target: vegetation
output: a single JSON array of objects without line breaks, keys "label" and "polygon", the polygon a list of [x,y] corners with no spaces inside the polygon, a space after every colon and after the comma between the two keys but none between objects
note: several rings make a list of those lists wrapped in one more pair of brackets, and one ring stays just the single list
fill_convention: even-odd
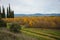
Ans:
[{"label": "vegetation", "polygon": [[[35,16],[32,16],[32,17],[27,17],[25,16],[25,17],[19,17],[19,18],[2,18],[2,19],[0,19],[0,27],[3,27],[2,29],[0,28],[0,33],[1,35],[0,35],[0,39],[3,40],[5,39],[5,40],[9,40],[10,38],[11,40],[21,40],[22,39],[22,40],[25,40],[26,39],[26,40],[60,40],[60,17],[57,16],[57,17],[55,17],[53,16],[53,17],[47,17],[45,16],[43,17],[42,16],[40,17],[40,16],[36,16],[36,17]],[[5,29],[2,24],[4,24],[4,23],[6,24],[7,23],[7,27]],[[19,32],[21,32],[20,34]],[[4,34],[3,36],[2,34]],[[4,38],[4,39],[1,38]],[[7,36],[5,37],[5,36]],[[35,38],[33,39],[33,38]],[[6,22],[6,23],[5,22]]]},{"label": "vegetation", "polygon": [[0,27],[6,27],[6,22],[0,18]]},{"label": "vegetation", "polygon": [[13,22],[14,19],[14,22],[19,22],[19,24],[25,26],[25,27],[36,28],[45,28],[56,29],[60,29],[60,17],[58,16],[54,17],[56,16],[50,17],[45,16],[43,17],[44,16],[39,17],[41,16],[34,17],[36,16],[32,17],[34,16],[30,17],[25,17],[13,18],[8,18],[4,19],[5,21],[9,23],[9,22]]},{"label": "vegetation", "polygon": [[14,11],[11,10],[10,5],[9,3],[9,8],[7,8],[7,18],[14,18]]},{"label": "vegetation", "polygon": [[12,34],[13,33],[9,33],[7,32],[9,31],[5,32],[1,30],[0,31],[0,40],[19,40],[20,38]]},{"label": "vegetation", "polygon": [[[3,18],[7,18],[5,17],[10,18],[14,18],[14,11],[11,10],[10,5],[9,3],[9,7],[7,9],[7,15],[5,15],[5,9],[3,5],[1,10],[1,5],[0,8],[0,17]],[[1,11],[2,11],[2,12],[1,13]]]},{"label": "vegetation", "polygon": [[20,33],[21,27],[18,23],[12,23],[8,26],[11,26],[9,27],[10,31],[18,33],[19,31]]},{"label": "vegetation", "polygon": [[34,28],[26,28],[22,29],[22,32],[31,36],[33,36],[37,38],[39,40],[60,40],[60,31],[59,33],[60,30],[58,30],[46,29]]},{"label": "vegetation", "polygon": [[3,9],[2,18],[5,18],[5,10],[3,6]]}]

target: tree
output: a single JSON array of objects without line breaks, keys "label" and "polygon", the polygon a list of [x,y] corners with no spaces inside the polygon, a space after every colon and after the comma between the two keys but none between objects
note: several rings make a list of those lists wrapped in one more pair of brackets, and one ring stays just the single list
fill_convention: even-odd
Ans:
[{"label": "tree", "polygon": [[1,12],[1,6],[0,8],[0,14]]},{"label": "tree", "polygon": [[7,6],[7,18],[9,18],[9,11]]},{"label": "tree", "polygon": [[14,11],[11,11],[10,14],[10,18],[14,18]]},{"label": "tree", "polygon": [[6,8],[2,7],[3,9],[2,18],[5,18],[5,9]]},{"label": "tree", "polygon": [[[7,8],[7,18],[14,18],[14,11],[11,11],[10,5],[9,3],[9,8]],[[9,10],[8,11],[8,9],[9,9]]]}]

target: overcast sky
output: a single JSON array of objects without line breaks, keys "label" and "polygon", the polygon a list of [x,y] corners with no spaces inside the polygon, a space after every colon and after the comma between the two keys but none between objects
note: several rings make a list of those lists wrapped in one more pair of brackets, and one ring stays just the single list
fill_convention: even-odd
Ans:
[{"label": "overcast sky", "polygon": [[43,14],[48,13],[60,13],[60,0],[0,0],[0,6],[3,5],[4,5],[5,8],[7,8],[9,3],[10,3],[12,11],[13,9],[15,13],[19,13],[22,14],[20,13],[24,14],[28,14],[41,13],[45,13]]}]

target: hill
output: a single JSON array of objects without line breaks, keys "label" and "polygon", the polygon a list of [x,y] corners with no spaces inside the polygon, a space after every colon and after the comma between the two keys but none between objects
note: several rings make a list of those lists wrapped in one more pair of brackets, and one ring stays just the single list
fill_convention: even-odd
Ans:
[{"label": "hill", "polygon": [[51,13],[53,14],[46,14],[36,13],[34,14],[14,14],[15,17],[26,16],[60,16],[60,14],[56,13],[58,14],[54,13],[56,14]]}]

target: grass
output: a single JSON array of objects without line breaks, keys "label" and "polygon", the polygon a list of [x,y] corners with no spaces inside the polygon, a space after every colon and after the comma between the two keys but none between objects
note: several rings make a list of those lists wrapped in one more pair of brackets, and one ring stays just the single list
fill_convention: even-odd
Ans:
[{"label": "grass", "polygon": [[35,28],[22,28],[21,32],[23,32],[18,34],[8,31],[8,30],[4,28],[0,28],[0,40],[60,40],[60,33],[59,35],[60,31],[60,30],[45,29]]},{"label": "grass", "polygon": [[7,28],[6,30],[4,27],[3,30],[0,28],[0,40],[60,40],[60,30],[52,29],[48,29],[36,28],[26,28],[22,27],[21,32],[24,34],[16,34],[8,31],[7,29],[8,29],[9,29],[9,24],[7,24]]},{"label": "grass", "polygon": [[36,32],[41,32],[39,33],[43,32],[41,33],[51,34],[56,36],[60,36],[60,31],[59,33],[60,30],[49,29],[45,29],[35,28],[27,28],[24,30],[28,30],[32,31],[32,30]]},{"label": "grass", "polygon": [[4,28],[0,28],[0,40],[38,40],[34,37],[32,38],[31,36],[27,35],[24,33],[14,33],[9,31],[8,29]]},{"label": "grass", "polygon": [[2,29],[0,26],[0,40],[23,40],[23,38],[21,34],[22,33],[15,33],[11,32],[6,28],[2,27]]},{"label": "grass", "polygon": [[24,33],[32,37],[37,38],[37,40],[56,40],[45,36],[39,35],[34,33],[23,31]]},{"label": "grass", "polygon": [[1,31],[0,32],[0,40],[19,40],[20,38],[12,34]]},{"label": "grass", "polygon": [[[60,40],[60,33],[59,35],[60,31],[59,33],[60,30],[58,30],[46,29],[34,28],[26,28],[22,30],[27,32],[34,33],[31,35],[35,34],[40,35],[40,37],[43,36],[56,39],[56,40]],[[30,35],[30,34],[29,33],[29,35]],[[35,36],[36,36],[37,35],[35,35]],[[46,39],[46,40],[47,40],[48,39]],[[42,37],[42,38],[43,38],[43,37]],[[45,38],[44,38],[44,39],[45,39]]]}]

